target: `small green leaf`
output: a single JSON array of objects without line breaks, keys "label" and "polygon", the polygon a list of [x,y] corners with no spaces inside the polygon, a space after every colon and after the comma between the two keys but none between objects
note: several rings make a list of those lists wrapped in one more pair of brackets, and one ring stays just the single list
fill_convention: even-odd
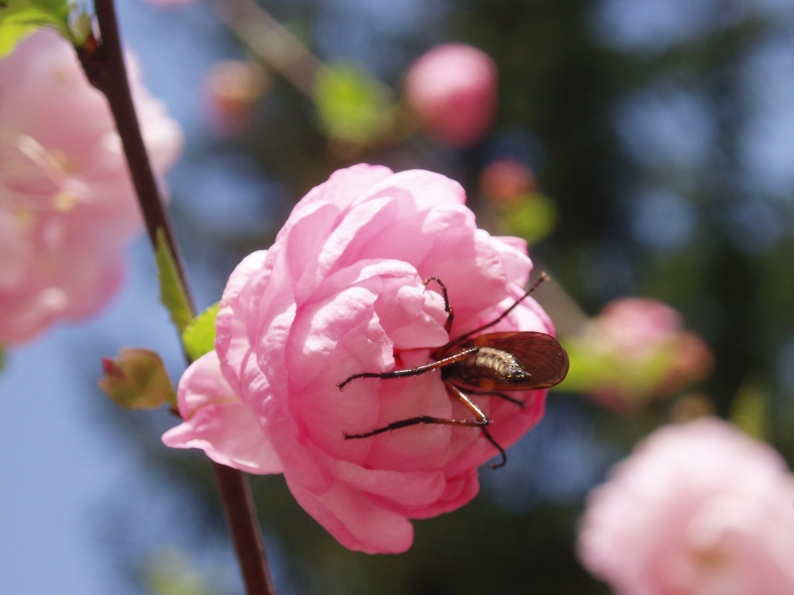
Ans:
[{"label": "small green leaf", "polygon": [[157,237],[156,262],[160,287],[160,300],[170,313],[171,318],[181,335],[191,322],[193,318],[187,295],[178,275],[176,264],[169,247],[163,230],[158,228]]},{"label": "small green leaf", "polygon": [[162,361],[158,354],[149,350],[138,348],[123,348],[115,360],[104,357],[102,361],[104,376],[98,382],[101,389],[118,405],[128,410],[154,409],[166,404],[176,405],[176,396]]},{"label": "small green leaf", "polygon": [[768,412],[771,393],[769,385],[763,378],[757,375],[749,375],[741,384],[734,398],[729,417],[731,422],[750,436],[762,440],[768,440]]},{"label": "small green leaf", "polygon": [[322,129],[329,137],[353,144],[364,145],[372,142],[391,127],[396,111],[391,91],[387,86],[370,76],[360,68],[351,64],[338,64],[322,69],[315,79],[314,96],[315,105]]},{"label": "small green leaf", "polygon": [[75,45],[79,45],[84,41],[86,33],[79,24],[85,20],[85,14],[76,2],[68,0],[3,0],[0,4],[0,58],[11,52],[18,42],[38,28],[47,26],[56,29],[67,39]]},{"label": "small green leaf", "polygon": [[504,220],[508,230],[511,234],[524,238],[530,244],[534,244],[540,241],[550,234],[556,226],[558,216],[556,203],[551,199],[539,193],[525,193],[515,198],[505,205]]},{"label": "small green leaf", "polygon": [[0,348],[0,371],[2,371],[5,367],[5,360],[6,362],[5,354],[5,350],[1,345]]},{"label": "small green leaf", "polygon": [[214,350],[214,343],[216,334],[215,323],[221,303],[218,302],[204,311],[192,320],[182,333],[182,339],[185,350],[188,356],[194,361],[207,353]]}]

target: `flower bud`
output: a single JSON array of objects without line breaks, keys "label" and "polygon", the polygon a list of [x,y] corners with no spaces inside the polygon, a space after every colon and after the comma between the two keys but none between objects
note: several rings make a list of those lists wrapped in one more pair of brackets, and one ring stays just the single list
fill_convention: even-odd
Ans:
[{"label": "flower bud", "polygon": [[102,363],[104,375],[98,382],[99,387],[118,405],[126,409],[134,410],[141,409],[154,409],[166,404],[176,404],[176,396],[159,355],[152,351],[140,348],[123,348],[116,359],[103,358]]},{"label": "flower bud", "polygon": [[433,49],[421,57],[410,66],[405,81],[404,95],[406,104],[414,113],[422,130],[438,143],[455,148],[470,146],[483,138],[491,126],[497,97],[497,69],[492,59],[476,48],[461,44],[446,44]]}]

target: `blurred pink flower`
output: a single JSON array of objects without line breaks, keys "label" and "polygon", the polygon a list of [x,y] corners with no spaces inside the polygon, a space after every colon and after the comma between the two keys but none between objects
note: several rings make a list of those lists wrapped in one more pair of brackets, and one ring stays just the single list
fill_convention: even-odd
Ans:
[{"label": "blurred pink flower", "polygon": [[707,344],[698,336],[685,330],[683,319],[678,312],[657,300],[645,298],[620,298],[608,304],[597,317],[591,320],[581,335],[569,340],[566,345],[573,357],[589,362],[589,366],[578,366],[586,386],[573,387],[569,382],[568,387],[589,392],[601,403],[619,410],[640,406],[652,399],[669,397],[689,385],[707,377],[713,366],[713,356]]},{"label": "blurred pink flower", "polygon": [[437,142],[452,147],[464,147],[475,143],[485,136],[492,123],[497,97],[497,70],[493,60],[480,50],[470,46],[455,43],[438,46],[426,53],[410,66],[406,76],[404,90],[406,103],[416,115],[421,129]]},{"label": "blurred pink flower", "polygon": [[614,468],[607,483],[590,494],[580,529],[579,554],[584,565],[621,595],[792,595],[794,589],[794,480],[782,459],[770,446],[747,437],[730,424],[710,417],[686,425],[660,428],[636,448],[635,453]]},{"label": "blurred pink flower", "polygon": [[[402,552],[410,547],[414,534],[409,518],[427,518],[458,508],[473,498],[478,490],[477,467],[496,453],[478,429],[431,425],[403,428],[364,439],[344,440],[344,433],[363,433],[394,421],[422,415],[461,419],[472,416],[446,394],[439,372],[397,380],[359,379],[339,391],[336,385],[354,373],[412,367],[430,362],[433,349],[448,343],[443,300],[434,283],[426,287],[422,280],[437,275],[446,284],[455,313],[453,337],[491,320],[521,296],[532,266],[522,239],[493,237],[476,227],[473,213],[465,207],[465,192],[455,181],[423,170],[394,173],[384,167],[361,165],[337,172],[298,203],[271,248],[248,256],[229,278],[217,322],[216,350],[191,365],[178,386],[179,408],[185,422],[163,435],[168,446],[202,448],[213,460],[253,473],[282,473],[298,502],[346,547],[367,552]],[[546,390],[517,393],[526,407],[491,397],[472,397],[494,421],[490,432],[503,447],[513,443],[542,417]],[[547,315],[529,298],[493,329],[554,332]]]},{"label": "blurred pink flower", "polygon": [[[123,278],[123,247],[141,228],[141,217],[117,133],[105,98],[87,82],[71,45],[54,32],[43,29],[21,42],[10,56],[0,61],[0,344],[17,344],[32,338],[57,320],[74,320],[92,314],[109,300]],[[173,164],[181,148],[182,138],[178,125],[165,113],[165,107],[144,90],[136,63],[130,61],[130,78],[144,136],[156,172],[161,175]]]},{"label": "blurred pink flower", "polygon": [[619,352],[624,357],[636,360],[645,358],[652,354],[672,336],[683,329],[683,320],[678,312],[661,302],[646,298],[623,298],[612,301],[604,308],[594,323],[595,330],[600,336],[600,340],[611,349]]}]

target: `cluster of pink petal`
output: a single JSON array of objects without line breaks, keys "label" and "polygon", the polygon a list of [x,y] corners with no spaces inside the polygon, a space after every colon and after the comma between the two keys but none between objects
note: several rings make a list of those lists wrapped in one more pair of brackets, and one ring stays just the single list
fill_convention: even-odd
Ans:
[{"label": "cluster of pink petal", "polygon": [[580,529],[579,552],[584,565],[621,595],[790,595],[794,590],[794,480],[781,457],[767,445],[749,438],[729,424],[710,417],[681,426],[670,426],[657,431],[638,446],[634,454],[614,468],[608,482],[591,493]]},{"label": "cluster of pink petal", "polygon": [[[164,435],[167,446],[202,448],[214,460],[253,473],[282,473],[298,502],[346,547],[367,552],[401,552],[410,547],[414,536],[410,518],[426,518],[458,508],[473,498],[478,490],[477,467],[496,453],[478,429],[431,425],[403,428],[365,439],[345,440],[344,433],[364,433],[391,422],[422,415],[469,420],[472,415],[448,397],[438,372],[397,380],[358,379],[340,391],[336,385],[354,373],[386,371],[429,363],[434,349],[447,343],[444,302],[435,283],[425,286],[423,279],[438,275],[446,285],[455,314],[454,337],[491,320],[521,296],[531,269],[525,242],[516,238],[496,238],[477,228],[461,187],[444,176],[424,171],[393,173],[385,167],[360,165],[337,172],[298,203],[271,249],[249,255],[228,279],[216,325],[216,350],[191,365],[179,384],[178,399],[184,423]],[[527,405],[522,408],[496,397],[473,397],[493,421],[491,435],[508,447],[542,417],[546,390],[516,393]],[[535,301],[528,299],[492,330],[529,330],[554,333],[549,319]]]},{"label": "cluster of pink petal", "polygon": [[423,131],[439,143],[456,148],[468,146],[483,138],[491,126],[497,99],[497,70],[493,60],[477,48],[461,44],[447,44],[431,49],[410,66],[405,79],[405,101],[415,114]]},{"label": "cluster of pink petal", "polygon": [[[57,320],[74,320],[90,315],[107,302],[123,278],[123,247],[141,228],[141,217],[117,133],[105,98],[87,82],[71,45],[54,32],[42,30],[22,41],[8,57],[0,61],[0,344],[14,345],[32,338]],[[183,140],[178,125],[166,115],[165,107],[143,88],[137,68],[131,62],[131,83],[141,125],[155,171],[161,175],[176,160]]]}]

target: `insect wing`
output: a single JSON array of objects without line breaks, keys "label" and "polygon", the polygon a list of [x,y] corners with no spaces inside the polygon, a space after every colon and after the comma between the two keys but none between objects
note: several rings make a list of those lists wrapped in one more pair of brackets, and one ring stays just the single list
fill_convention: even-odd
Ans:
[{"label": "insect wing", "polygon": [[538,332],[502,332],[481,335],[467,341],[465,345],[471,345],[479,347],[489,347],[510,353],[520,361],[524,369],[531,374],[531,378],[527,383],[520,385],[495,385],[494,390],[508,391],[513,390],[529,390],[546,388],[559,384],[567,375],[569,364],[567,353],[556,339],[550,335]]}]

